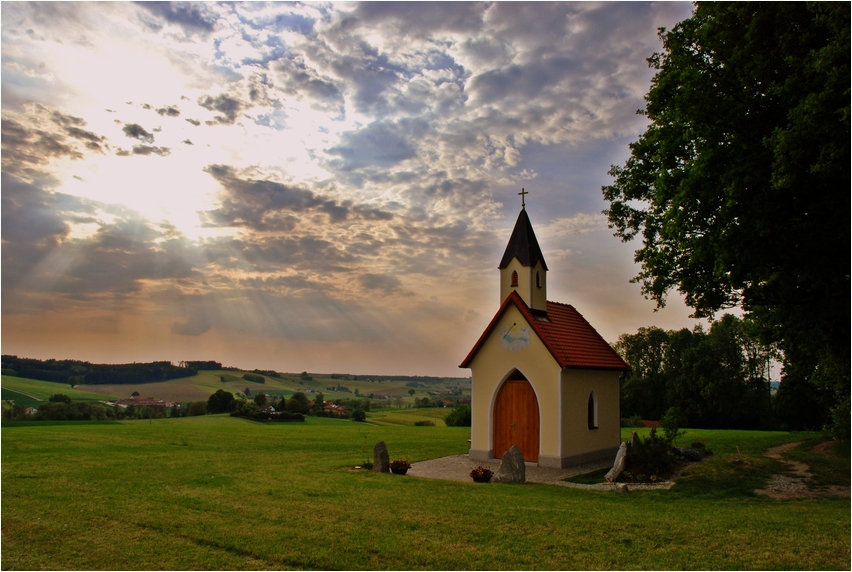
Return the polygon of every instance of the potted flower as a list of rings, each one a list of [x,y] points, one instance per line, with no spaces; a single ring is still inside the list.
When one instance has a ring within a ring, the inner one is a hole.
[[[493,474],[492,470],[485,468],[480,465],[471,471],[470,475],[475,482],[489,482]]]
[[[398,459],[391,462],[390,465],[391,472],[395,474],[399,474],[403,475],[407,473],[408,470],[411,466],[407,460],[403,459]]]

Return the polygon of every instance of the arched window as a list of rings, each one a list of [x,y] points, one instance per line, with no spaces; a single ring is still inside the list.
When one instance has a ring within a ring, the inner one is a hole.
[[[598,429],[597,400],[596,395],[593,389],[589,395],[588,404],[588,429]]]
[[[510,286],[513,287],[518,287],[518,272],[513,270],[511,277],[511,282]]]

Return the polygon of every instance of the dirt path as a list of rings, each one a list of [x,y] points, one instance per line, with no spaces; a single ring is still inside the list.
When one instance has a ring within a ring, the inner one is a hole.
[[[786,499],[813,498],[823,496],[850,496],[850,486],[835,486],[808,488],[808,482],[813,476],[808,465],[794,460],[784,458],[783,454],[799,446],[801,442],[794,442],[767,449],[763,454],[767,457],[781,461],[791,468],[793,475],[773,475],[766,488],[754,490],[756,494],[776,499]],[[811,451],[827,455],[833,445],[829,443],[818,446]]]

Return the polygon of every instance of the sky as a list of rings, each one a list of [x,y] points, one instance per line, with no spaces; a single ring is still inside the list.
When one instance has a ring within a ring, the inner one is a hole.
[[[690,16],[690,3],[167,3],[2,3],[2,352],[23,357],[85,360],[98,363],[210,360],[241,368],[339,373],[468,376],[459,365],[500,306],[498,265],[521,207],[520,190],[548,266],[548,299],[573,305],[608,342],[647,326],[677,329],[698,324],[675,291],[659,312],[630,279],[640,271],[632,256],[638,244],[621,242],[606,225],[601,186],[611,184],[610,165],[622,165],[648,121],[638,113],[653,74],[645,59],[662,47],[656,32]]]

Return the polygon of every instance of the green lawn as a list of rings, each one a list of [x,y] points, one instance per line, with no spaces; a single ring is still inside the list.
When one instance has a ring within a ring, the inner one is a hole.
[[[305,423],[261,424],[224,416],[82,424],[19,423],[2,426],[2,569],[722,569],[848,569],[850,556],[850,499],[776,501],[755,496],[741,487],[723,486],[724,494],[693,494],[714,484],[701,472],[669,491],[632,492],[627,495],[546,485],[482,485],[354,471],[379,439],[386,442],[392,458],[407,457],[411,462],[467,452],[469,428],[361,424],[340,420],[309,418]],[[704,434],[720,463],[731,458],[730,448],[739,445],[744,456],[758,458],[764,445],[816,437],[811,434],[720,432]],[[720,473],[721,480],[739,480],[743,475]]]

